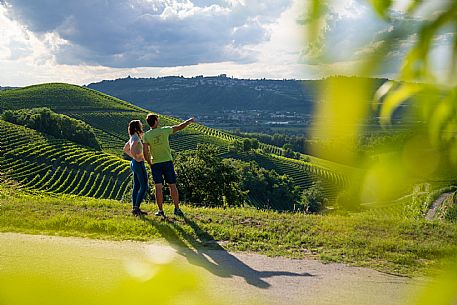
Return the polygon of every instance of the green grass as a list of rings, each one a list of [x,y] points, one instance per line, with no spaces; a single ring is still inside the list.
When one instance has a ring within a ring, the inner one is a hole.
[[[35,234],[50,234],[118,240],[165,240],[176,246],[197,249],[203,247],[236,251],[254,252],[271,256],[283,256],[293,258],[310,258],[319,259],[325,262],[341,262],[359,266],[364,266],[395,274],[410,275],[424,274],[431,268],[439,268],[443,259],[455,257],[457,250],[457,225],[444,222],[431,222],[357,215],[353,216],[317,216],[246,209],[214,209],[183,206],[187,218],[183,219],[170,216],[167,221],[149,216],[141,219],[130,216],[130,203],[123,204],[118,201],[66,196],[30,195],[3,185],[0,189],[0,232],[19,232]],[[149,211],[155,210],[155,204],[144,204],[143,208]],[[165,212],[171,215],[171,209],[168,204]]]

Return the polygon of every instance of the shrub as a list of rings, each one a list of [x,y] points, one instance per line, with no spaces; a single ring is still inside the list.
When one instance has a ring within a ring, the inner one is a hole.
[[[247,194],[241,190],[240,184],[241,180],[234,167],[228,163],[222,162],[222,160],[218,155],[218,148],[211,145],[198,145],[195,151],[178,154],[176,158],[175,168],[178,176],[179,191],[183,200],[196,204],[201,204],[207,206],[239,206],[243,204]]]
[[[315,181],[309,188],[305,189],[302,193],[301,200],[304,210],[308,213],[317,213],[321,212],[324,208],[327,201],[329,200],[325,197],[323,193],[324,189],[320,181]]]
[[[57,138],[64,138],[74,142],[100,150],[100,145],[97,140],[94,132],[91,126],[84,122],[61,114],[57,114],[48,108],[35,108],[31,109],[7,110],[2,114],[2,118],[6,121],[52,135]]]
[[[299,196],[298,187],[294,186],[292,179],[286,175],[280,175],[273,170],[267,170],[261,167],[254,161],[248,163],[238,160],[228,159],[224,161],[231,164],[236,168],[241,180],[241,189],[248,192],[248,194],[256,200],[256,207],[263,209],[286,210],[294,210],[299,202]]]
[[[453,204],[448,210],[445,216],[445,219],[449,221],[451,221],[457,223],[457,204]]]

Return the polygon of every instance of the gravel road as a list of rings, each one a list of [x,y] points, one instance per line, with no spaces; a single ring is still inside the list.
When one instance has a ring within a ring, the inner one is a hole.
[[[105,288],[115,284],[117,279],[127,275],[126,264],[130,259],[151,261],[158,263],[173,261],[174,266],[194,269],[205,283],[209,294],[217,298],[224,296],[230,299],[232,304],[361,304],[366,305],[410,304],[415,292],[426,284],[424,279],[412,279],[385,274],[366,268],[352,267],[341,264],[324,264],[317,261],[267,257],[262,255],[245,253],[235,253],[219,250],[198,249],[184,248],[157,242],[107,241],[81,238],[18,234],[14,233],[1,233],[0,238],[0,273],[15,270],[37,270],[48,276],[58,272],[60,277],[71,279],[77,277],[83,278],[90,283]]]

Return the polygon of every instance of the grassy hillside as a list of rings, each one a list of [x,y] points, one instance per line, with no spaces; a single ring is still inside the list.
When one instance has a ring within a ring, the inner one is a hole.
[[[279,213],[271,211],[260,211],[246,208],[242,209],[198,208],[183,205],[187,217],[179,218],[171,216],[166,220],[150,216],[141,219],[131,216],[129,212],[130,206],[111,200],[62,196],[32,196],[19,190],[0,183],[0,232],[17,232],[71,236],[79,236],[104,239],[149,241],[158,239],[167,241],[172,245],[200,253],[210,249],[257,252],[271,256],[283,256],[295,258],[314,258],[329,262],[342,262],[360,266],[364,266],[396,274],[411,275],[421,274],[439,267],[447,259],[455,259],[457,248],[457,225],[445,222],[432,222],[393,217],[377,217],[361,214],[349,216],[327,215],[329,216],[306,215],[299,213]],[[165,212],[171,215],[171,204],[165,204]],[[155,208],[145,204],[144,208],[149,211]]]
[[[128,138],[127,131],[128,122],[133,119],[141,119],[144,123],[148,111],[118,99],[88,88],[68,84],[54,83],[33,86],[0,92],[0,110],[42,107],[47,107],[56,112],[84,121],[93,127],[104,153],[97,157],[89,158],[92,153],[90,149],[52,139],[45,135],[3,123],[0,125],[1,131],[6,136],[2,138],[2,171],[12,179],[17,180],[27,187],[43,190],[107,198],[120,198],[125,190],[128,178],[128,167],[126,162],[120,159],[123,145]],[[238,153],[227,154],[229,145],[239,137],[198,124],[193,124],[186,129],[170,138],[172,148],[177,152],[194,149],[199,144],[213,144],[218,146],[221,154],[237,159],[246,160],[254,160],[267,169],[274,169],[280,174],[290,175],[301,189],[308,187],[316,179],[323,180],[329,197],[334,196],[336,188],[341,187],[346,181],[344,177],[346,168],[324,160],[313,158],[308,162],[280,157],[281,148],[270,145],[261,144],[259,152],[250,154]],[[161,126],[178,124],[181,120],[161,114]],[[78,191],[73,189],[80,179],[96,186],[88,189],[84,188]],[[29,147],[15,148],[16,139],[21,139],[28,143]],[[13,158],[19,163],[28,162],[26,166],[14,165]],[[121,193],[115,193],[104,188],[113,187]],[[64,181],[70,185],[57,187]],[[30,134],[26,141],[22,134]],[[85,158],[92,160],[84,162]],[[15,151],[9,152],[14,147]]]

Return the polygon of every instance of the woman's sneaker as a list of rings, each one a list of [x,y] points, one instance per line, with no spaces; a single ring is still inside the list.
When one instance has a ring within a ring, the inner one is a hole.
[[[132,214],[135,216],[139,216],[148,215],[148,213],[139,209],[140,208],[135,208],[133,209],[132,210]]]
[[[164,211],[162,210],[157,211],[154,215],[160,217],[165,217]]]
[[[184,215],[184,214],[181,209],[177,208],[175,208],[173,214],[174,212],[174,215],[183,217]]]

